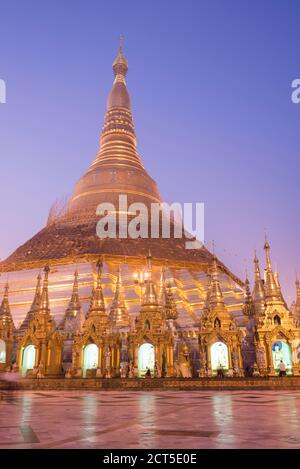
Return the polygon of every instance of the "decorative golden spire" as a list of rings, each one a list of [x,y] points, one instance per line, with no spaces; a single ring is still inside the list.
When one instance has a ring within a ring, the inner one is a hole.
[[[274,273],[274,277],[278,293],[278,294],[280,297],[283,303],[285,303],[285,302],[282,292],[279,278],[279,274],[278,271],[275,271]]]
[[[255,316],[255,308],[253,300],[250,289],[250,283],[247,275],[246,277],[245,284],[245,288],[246,292],[245,293],[245,300],[243,310],[244,314],[249,318]]]
[[[171,284],[165,277],[165,269],[164,266],[161,270],[161,273],[159,287],[159,301],[158,301],[162,308],[165,317],[168,321],[168,319],[173,320],[177,319],[178,315],[176,305],[172,291]]]
[[[218,275],[218,268],[216,256],[214,254],[213,261],[213,266],[211,271],[206,300],[200,320],[200,329],[205,329],[210,328],[217,329],[230,330],[235,327],[235,324],[232,316],[230,312],[227,308],[225,304],[224,298],[221,290]]]
[[[270,256],[270,245],[268,241],[267,237],[265,237],[265,242],[264,247],[266,255],[266,267],[267,269],[272,271],[272,266]]]
[[[266,256],[266,270],[265,293],[265,298],[266,304],[282,304],[284,303],[282,295],[280,288],[276,282],[275,276],[272,267],[270,255],[270,246],[268,241],[266,237],[266,239],[264,247]]]
[[[71,297],[66,313],[75,317],[80,310],[81,308],[80,298],[79,298],[78,277],[78,273],[77,268],[74,274],[74,279],[72,293]]]
[[[166,292],[165,277],[165,269],[166,268],[162,267],[161,272],[159,286],[159,297],[158,295],[159,304],[163,306],[165,305],[165,296]]]
[[[39,310],[41,301],[41,276],[40,271],[37,277],[37,281],[35,293],[33,300],[31,305],[30,312],[35,312]]]
[[[208,310],[209,309],[210,293],[212,281],[212,277],[211,272],[208,272],[207,275],[207,287],[205,301],[204,306],[204,310]]]
[[[88,314],[88,317],[99,314],[105,314],[105,304],[103,295],[102,284],[102,270],[103,264],[101,260],[99,260],[96,265],[97,273],[96,284],[93,288],[90,306]]]
[[[41,302],[41,276],[40,272],[38,273],[36,287],[34,296],[30,309],[26,315],[25,319],[24,320],[18,330],[18,334],[23,335],[32,319],[33,319],[35,314],[40,310]]]
[[[265,309],[265,294],[263,280],[262,282],[261,275],[259,265],[259,261],[255,252],[254,263],[254,280],[253,299],[255,307],[255,309],[258,315],[264,314],[263,313]]]
[[[110,323],[114,326],[124,327],[129,326],[130,321],[128,311],[126,307],[123,289],[120,266],[118,266],[118,271],[116,285],[115,292],[112,304],[110,309],[110,313],[109,317]]]
[[[296,294],[295,311],[295,316],[298,318],[300,318],[300,282],[298,278],[296,276],[295,286],[296,284]]]
[[[171,286],[169,283],[165,289],[165,306],[164,304],[165,312],[165,316],[167,320],[176,320],[178,316],[178,314],[175,300],[172,291]]]
[[[107,103],[107,110],[111,110],[114,108],[123,108],[131,110],[131,102],[129,94],[126,87],[126,83],[125,79],[128,69],[128,63],[123,53],[122,36],[120,36],[120,41],[118,53],[113,63],[113,69],[115,77],[112,90],[109,95]]]
[[[128,63],[123,53],[123,39],[122,35],[120,35],[119,40],[119,48],[117,56],[113,63],[113,69],[115,76],[115,83],[118,81],[125,83],[125,77],[127,73],[128,69]]]
[[[48,282],[48,278],[50,269],[48,265],[44,267],[44,277],[42,290],[40,304],[40,311],[45,314],[49,313],[50,312],[49,303]]]
[[[9,296],[8,291],[9,293],[9,288],[8,281],[5,286],[3,299],[0,308],[0,315],[2,318],[11,319],[12,319],[10,308],[9,300]]]
[[[85,318],[83,313],[79,296],[78,277],[78,273],[77,268],[74,274],[74,280],[72,289],[72,293],[68,307],[65,312],[64,317],[58,329],[64,330],[67,332],[72,334],[76,332],[81,332],[83,327],[84,320]]]
[[[147,269],[145,281],[145,292],[143,298],[142,305],[158,305],[158,301],[155,287],[152,278],[152,256],[150,250],[149,251],[147,258]]]
[[[207,300],[209,308],[214,309],[212,308],[219,307],[225,307],[225,304],[222,292],[220,286],[218,275],[218,269],[217,262],[215,254],[213,260],[213,265],[212,269],[211,278],[210,288],[208,294]]]
[[[298,278],[296,276],[295,286],[296,284],[296,293],[297,303],[298,301],[300,306],[300,282]]]

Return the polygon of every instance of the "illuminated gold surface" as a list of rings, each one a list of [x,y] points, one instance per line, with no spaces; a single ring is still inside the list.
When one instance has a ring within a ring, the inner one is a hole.
[[[121,49],[113,65],[115,80],[108,101],[99,150],[93,163],[76,185],[66,210],[50,220],[48,225],[0,264],[0,270],[9,274],[9,303],[14,323],[5,320],[5,314],[0,314],[0,337],[6,337],[9,361],[13,355],[11,335],[18,341],[17,364],[21,364],[22,352],[27,344],[33,343],[37,349],[36,366],[42,361],[41,372],[48,374],[61,374],[67,342],[72,356],[72,372],[82,373],[83,348],[92,341],[99,346],[99,376],[108,373],[112,376],[119,376],[122,350],[126,348],[131,360],[137,367],[137,351],[140,345],[147,340],[155,345],[158,364],[162,368],[164,355],[167,375],[174,376],[185,359],[188,364],[188,369],[195,377],[199,372],[205,375],[210,369],[208,349],[214,341],[220,340],[228,344],[230,368],[234,368],[232,353],[236,354],[236,371],[241,376],[246,363],[254,364],[257,360],[257,349],[263,347],[266,365],[259,370],[261,374],[273,374],[269,348],[271,341],[279,335],[292,344],[294,358],[296,342],[300,337],[299,330],[290,314],[282,296],[278,277],[272,270],[268,242],[266,246],[267,279],[265,286],[261,280],[258,262],[255,269],[255,286],[253,294],[253,313],[250,307],[250,291],[245,298],[242,282],[204,247],[197,250],[186,250],[185,239],[99,239],[96,234],[96,208],[100,202],[117,203],[119,194],[128,194],[128,204],[139,201],[147,204],[161,201],[156,184],[145,170],[137,150],[130,101],[125,80],[128,65]],[[50,266],[46,305],[36,307],[37,276],[45,264]],[[135,284],[133,273],[145,269],[145,261],[150,249],[152,254],[151,267],[151,283],[146,287],[147,301],[141,295],[140,287]],[[156,302],[155,295],[161,291],[161,271],[164,267],[164,281],[170,284]],[[280,327],[269,324],[269,319],[276,313],[282,318]],[[95,290],[96,264],[102,258],[100,286],[99,268]],[[7,303],[8,299],[2,282],[0,289]],[[220,319],[221,327],[216,328],[213,321]],[[104,358],[109,353],[109,371]],[[120,291],[120,274],[122,270],[122,295]],[[298,374],[298,365],[295,358],[294,369]],[[151,330],[144,330],[149,321]],[[245,352],[244,341],[249,349]]]

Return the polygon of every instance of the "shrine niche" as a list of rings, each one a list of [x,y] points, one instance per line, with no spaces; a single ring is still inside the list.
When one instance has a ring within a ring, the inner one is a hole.
[[[50,313],[48,290],[48,278],[50,269],[47,265],[44,270],[44,278],[41,291],[37,291],[40,289],[40,279],[38,278],[37,288],[34,300],[36,307],[28,321],[28,327],[18,336],[17,357],[17,364],[23,375],[34,377],[57,376],[62,375],[62,338]],[[37,295],[39,299],[37,302]]]
[[[263,295],[264,307],[256,308],[255,313],[255,327],[254,342],[256,353],[256,361],[260,376],[275,376],[279,374],[280,368],[284,370],[287,375],[296,375],[300,374],[300,366],[298,357],[300,341],[300,329],[297,324],[297,320],[290,314],[282,294],[277,273],[273,272],[270,254],[270,246],[267,239],[264,246],[266,258],[266,278],[263,287]],[[258,261],[255,259],[256,267],[256,285],[254,295],[257,290],[257,285],[260,280]]]
[[[119,375],[120,371],[120,352],[121,344],[119,334],[113,334],[109,326],[103,294],[102,285],[102,261],[98,261],[96,267],[96,272],[89,310],[82,326],[82,331],[77,333],[74,337],[72,368],[71,372],[74,377],[91,377],[108,378]]]
[[[199,377],[222,376],[243,376],[244,374],[241,350],[241,343],[243,336],[242,332],[238,329],[232,316],[228,310],[225,304],[218,277],[218,270],[216,260],[214,260],[206,302],[200,321],[199,332],[199,342],[200,360]]]
[[[162,306],[159,302],[152,276],[152,258],[150,252],[147,258],[147,272],[144,292],[143,292],[141,308],[135,320],[134,327],[130,330],[129,343],[130,366],[134,371],[133,375],[143,377],[149,369],[151,376],[155,376],[155,372],[160,376],[173,376],[175,371],[174,366],[174,344],[172,331],[169,326],[166,311],[171,311],[174,316],[174,308]],[[171,294],[168,288],[169,301]],[[170,317],[171,322],[173,318]]]

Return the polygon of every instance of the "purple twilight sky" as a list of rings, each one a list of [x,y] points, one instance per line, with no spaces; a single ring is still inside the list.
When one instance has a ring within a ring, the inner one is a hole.
[[[95,156],[104,113],[106,98],[113,81],[111,65],[116,54],[119,34],[123,33],[125,54],[129,62],[127,83],[132,99],[139,151],[149,172],[157,182],[165,201],[204,202],[206,209],[205,229],[207,246],[211,249],[211,239],[215,240],[217,255],[238,275],[244,279],[246,267],[252,273],[252,260],[255,247],[262,262],[265,230],[269,238],[273,263],[277,265],[288,304],[294,299],[295,270],[300,271],[299,232],[300,106],[291,102],[291,82],[300,76],[300,3],[296,1],[259,0],[179,1],[150,1],[50,0],[41,2],[32,0],[5,2],[1,0],[0,55],[0,78],[5,80],[7,88],[7,104],[0,104],[1,216],[0,258],[3,258],[37,232],[45,224],[49,208],[55,199],[71,192],[75,182],[83,173]]]

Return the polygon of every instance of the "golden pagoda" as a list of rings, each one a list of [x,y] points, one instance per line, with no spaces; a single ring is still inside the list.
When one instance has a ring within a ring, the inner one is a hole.
[[[126,238],[120,236],[99,238],[97,234],[98,213],[97,208],[102,202],[118,207],[119,196],[126,196],[129,204],[142,202],[147,206],[154,202],[161,203],[161,197],[155,181],[148,174],[138,152],[130,98],[126,83],[128,65],[121,43],[117,56],[113,63],[114,81],[107,102],[99,149],[93,162],[77,183],[66,206],[50,210],[47,225],[0,264],[0,272],[10,274],[10,309],[18,344],[18,355],[11,353],[9,340],[4,345],[8,362],[14,362],[28,374],[95,377],[132,376],[144,375],[145,365],[152,374],[168,376],[197,376],[200,366],[202,349],[199,348],[199,333],[208,348],[213,336],[219,341],[223,338],[230,346],[229,361],[234,354],[235,366],[230,361],[230,369],[241,370],[240,335],[246,332],[247,318],[243,311],[244,297],[244,283],[203,246],[198,249],[186,249],[185,238],[170,237]],[[210,318],[217,313],[222,326],[217,329],[213,323],[211,333],[198,332],[202,315],[207,313],[207,292],[211,295],[216,287],[215,273],[222,296],[221,304],[210,303]],[[148,344],[148,360],[146,366],[141,351],[143,344]],[[131,214],[118,209],[118,215],[130,218]],[[42,286],[40,272],[47,265]],[[0,285],[0,293],[5,296],[4,285]],[[188,372],[180,371],[182,363]],[[136,282],[137,278],[143,278],[143,282]],[[211,270],[213,279],[210,287]]]

